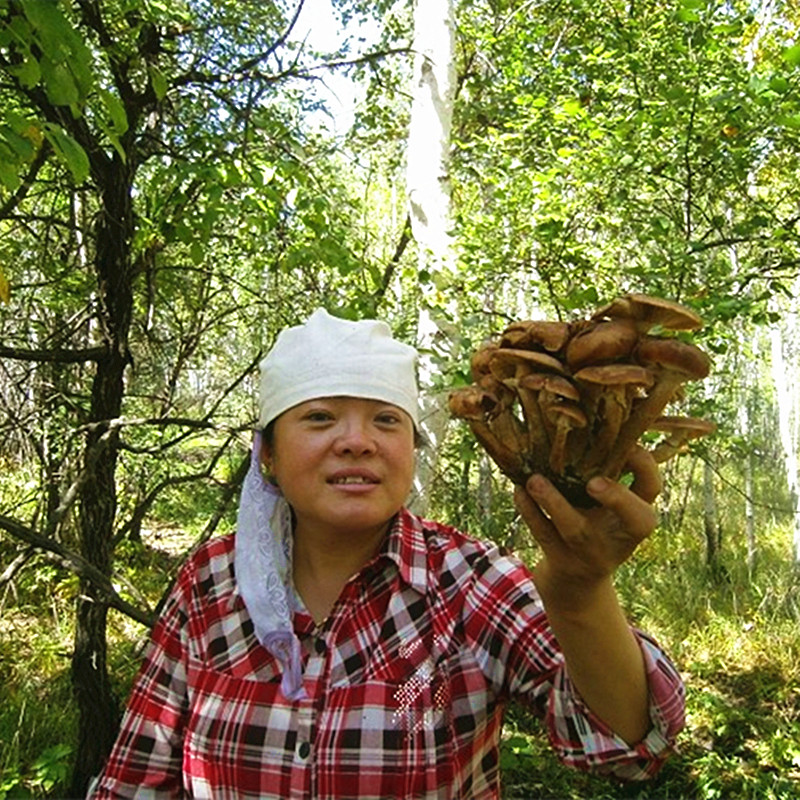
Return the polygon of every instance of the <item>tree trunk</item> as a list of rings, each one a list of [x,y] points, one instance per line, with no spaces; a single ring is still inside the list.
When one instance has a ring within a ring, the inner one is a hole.
[[[92,387],[90,413],[91,430],[86,441],[83,466],[85,477],[78,499],[81,555],[109,577],[112,569],[112,546],[116,505],[115,473],[118,449],[118,432],[110,423],[120,415],[124,390],[124,370],[129,361],[128,338],[132,312],[131,265],[130,248],[134,227],[130,190],[132,171],[116,159],[102,179],[102,206],[96,231],[95,267],[98,281],[100,332],[106,352],[98,361]],[[90,779],[100,771],[116,735],[118,724],[118,705],[108,678],[106,634],[107,607],[91,583],[82,581],[76,612],[75,646],[72,661],[72,677],[79,713],[79,735],[71,791],[74,796],[83,796]]]
[[[757,559],[757,542],[755,532],[755,519],[753,493],[754,493],[753,460],[749,452],[745,457],[744,471],[745,505],[745,529],[747,552],[747,559],[748,575],[752,581],[755,572]]]
[[[707,460],[704,464],[704,489],[703,493],[704,503],[704,529],[706,544],[706,563],[713,575],[717,575],[719,566],[720,532],[718,518],[716,498],[713,477],[713,469]]]
[[[780,439],[784,455],[785,472],[791,505],[793,536],[793,553],[795,566],[800,567],[800,468],[798,430],[800,423],[800,385],[798,381],[797,372],[800,367],[800,357],[791,349],[797,341],[796,335],[800,329],[797,294],[800,289],[800,278],[795,284],[795,295],[788,309],[779,309],[782,313],[782,322],[772,327],[771,333],[772,366],[777,395]]]
[[[424,513],[427,505],[428,485],[435,473],[436,461],[447,422],[446,405],[433,389],[433,376],[441,373],[440,360],[452,360],[455,348],[455,335],[442,310],[432,298],[436,295],[436,284],[430,280],[438,272],[448,275],[452,267],[450,161],[450,136],[454,97],[454,46],[455,38],[452,0],[416,0],[414,11],[414,45],[413,96],[409,128],[407,166],[407,191],[412,232],[419,249],[419,270],[423,295],[418,327],[418,346],[422,353],[419,366],[422,411],[420,423],[428,445],[419,455],[412,507],[419,513]]]

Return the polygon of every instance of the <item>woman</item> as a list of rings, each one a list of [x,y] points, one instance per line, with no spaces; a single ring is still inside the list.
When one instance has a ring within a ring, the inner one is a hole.
[[[632,487],[596,478],[587,486],[599,507],[577,511],[540,475],[515,491],[515,503],[544,553],[532,574],[518,561],[447,526],[418,518],[402,506],[411,488],[418,423],[414,349],[392,339],[385,323],[339,320],[318,309],[305,324],[282,332],[261,367],[260,428],[242,495],[237,532],[202,545],[185,566],[158,622],[115,746],[91,797],[301,798],[499,798],[498,745],[504,707],[510,698],[522,699],[543,715],[555,750],[566,764],[634,779],[648,778],[658,770],[683,722],[683,689],[676,671],[652,640],[628,627],[613,588],[612,574],[657,524],[651,504],[661,487],[656,466],[642,450],[631,459]]]

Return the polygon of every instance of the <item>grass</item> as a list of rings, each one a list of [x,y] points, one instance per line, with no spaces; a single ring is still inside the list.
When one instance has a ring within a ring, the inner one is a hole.
[[[618,574],[618,591],[635,624],[653,634],[667,650],[684,676],[687,688],[687,724],[679,739],[678,750],[654,780],[643,785],[623,785],[604,779],[563,770],[549,750],[538,723],[517,706],[509,714],[504,743],[504,798],[563,800],[619,798],[717,800],[789,800],[800,795],[800,574],[792,564],[789,528],[774,525],[763,530],[759,566],[751,580],[741,548],[730,545],[719,568],[712,574],[704,564],[702,550],[694,536],[659,531]]]
[[[789,526],[767,522],[760,529],[760,562],[751,578],[744,562],[743,547],[730,540],[723,548],[723,561],[712,577],[705,566],[696,526],[685,525],[687,533],[659,531],[618,574],[619,593],[634,622],[658,638],[683,673],[687,687],[687,725],[679,740],[679,749],[655,780],[644,785],[628,785],[564,769],[553,756],[537,721],[520,705],[509,710],[502,749],[504,798],[532,800],[609,800],[618,798],[724,800],[788,800],[800,795],[800,577],[792,565]],[[62,798],[69,772],[76,724],[69,677],[69,658],[72,646],[72,606],[78,582],[38,559],[0,593],[0,685],[4,686],[0,714],[0,798]],[[117,559],[139,592],[153,604],[187,541],[186,534],[162,529],[150,533],[142,544],[123,543]],[[110,668],[119,695],[125,697],[138,664],[143,629],[112,611],[110,618]],[[13,549],[0,540],[0,564],[8,563]]]

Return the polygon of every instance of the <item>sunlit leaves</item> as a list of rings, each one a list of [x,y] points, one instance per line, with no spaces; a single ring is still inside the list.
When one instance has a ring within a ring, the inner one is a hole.
[[[11,297],[11,291],[9,282],[1,268],[0,270],[0,301],[7,305],[10,301]]]
[[[477,235],[482,244],[475,250],[485,259],[488,248],[496,248],[495,263],[507,263],[515,249],[534,277],[544,271],[555,296],[579,297],[571,288],[583,258],[594,261],[595,277],[606,276],[621,284],[685,297],[709,284],[728,287],[739,279],[731,276],[729,238],[753,240],[753,247],[777,236],[780,225],[775,217],[755,232],[743,232],[741,223],[757,218],[752,177],[760,170],[765,180],[773,157],[797,135],[800,108],[793,70],[797,57],[793,44],[780,46],[778,33],[760,31],[757,68],[748,70],[746,44],[754,38],[751,10],[704,0],[683,0],[670,9],[656,3],[638,4],[635,16],[615,7],[611,15],[579,1],[571,4],[571,26],[532,13],[517,27],[509,16],[501,26],[489,15],[470,35],[481,54],[472,61],[493,67],[462,109],[466,142],[460,143],[458,163],[468,167],[483,157],[479,172],[483,187],[485,226],[478,227],[475,211],[461,216],[466,236]],[[563,220],[563,230],[556,238],[549,233],[553,218]],[[462,15],[478,21],[480,12],[463,8]],[[532,226],[529,218],[550,220],[547,226]],[[495,243],[489,236],[492,227],[502,232]]]
[[[25,0],[20,4],[29,28],[17,21],[14,42],[24,57],[20,78],[21,83],[30,88],[41,82],[52,103],[56,105],[70,106],[76,114],[93,86],[90,54],[84,42],[62,12],[59,3],[54,0]]]
[[[789,66],[794,67],[800,66],[800,44],[795,44],[783,50],[782,57],[783,59]]]
[[[18,186],[21,180],[20,171],[22,167],[33,159],[42,141],[42,134],[39,128],[27,120],[21,115],[7,110],[4,121],[0,118],[0,182],[8,191],[14,191]]]
[[[88,178],[90,169],[89,159],[85,151],[77,141],[66,131],[60,126],[54,123],[43,123],[44,135],[59,158],[69,170],[75,183],[79,185]]]
[[[154,64],[148,64],[148,70],[152,86],[157,99],[162,101],[168,92],[168,82],[166,77],[162,71]]]

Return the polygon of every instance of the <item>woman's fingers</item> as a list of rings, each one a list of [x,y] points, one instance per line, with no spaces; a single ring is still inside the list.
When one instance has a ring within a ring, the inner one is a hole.
[[[534,475],[528,479],[525,488],[528,494],[559,530],[566,530],[573,529],[581,525],[583,521],[583,516],[548,479],[541,475]]]
[[[657,516],[651,504],[633,491],[633,487],[628,488],[619,483],[603,477],[598,477],[591,479],[587,485],[587,490],[591,496],[599,502],[603,508],[613,513],[617,523],[612,523],[610,527],[626,532],[638,541],[648,537],[657,524]]]
[[[531,530],[536,540],[542,545],[559,538],[552,524],[545,515],[526,487],[516,486],[514,490],[514,501],[517,509],[525,522]]]
[[[657,526],[657,515],[651,504],[661,490],[661,480],[657,465],[651,455],[639,447],[632,454],[626,466],[633,472],[633,482],[630,488],[616,481],[599,476],[587,482],[587,492],[599,505],[590,509],[576,509],[550,481],[540,475],[531,476],[525,487],[518,487],[515,492],[516,505],[540,545],[552,555],[569,553],[601,566],[616,565],[626,558],[642,540],[648,537]]]
[[[632,492],[640,497],[648,503],[652,503],[660,493],[662,488],[661,476],[656,462],[651,453],[638,445],[632,452],[625,466],[633,472],[634,480],[630,488]]]

